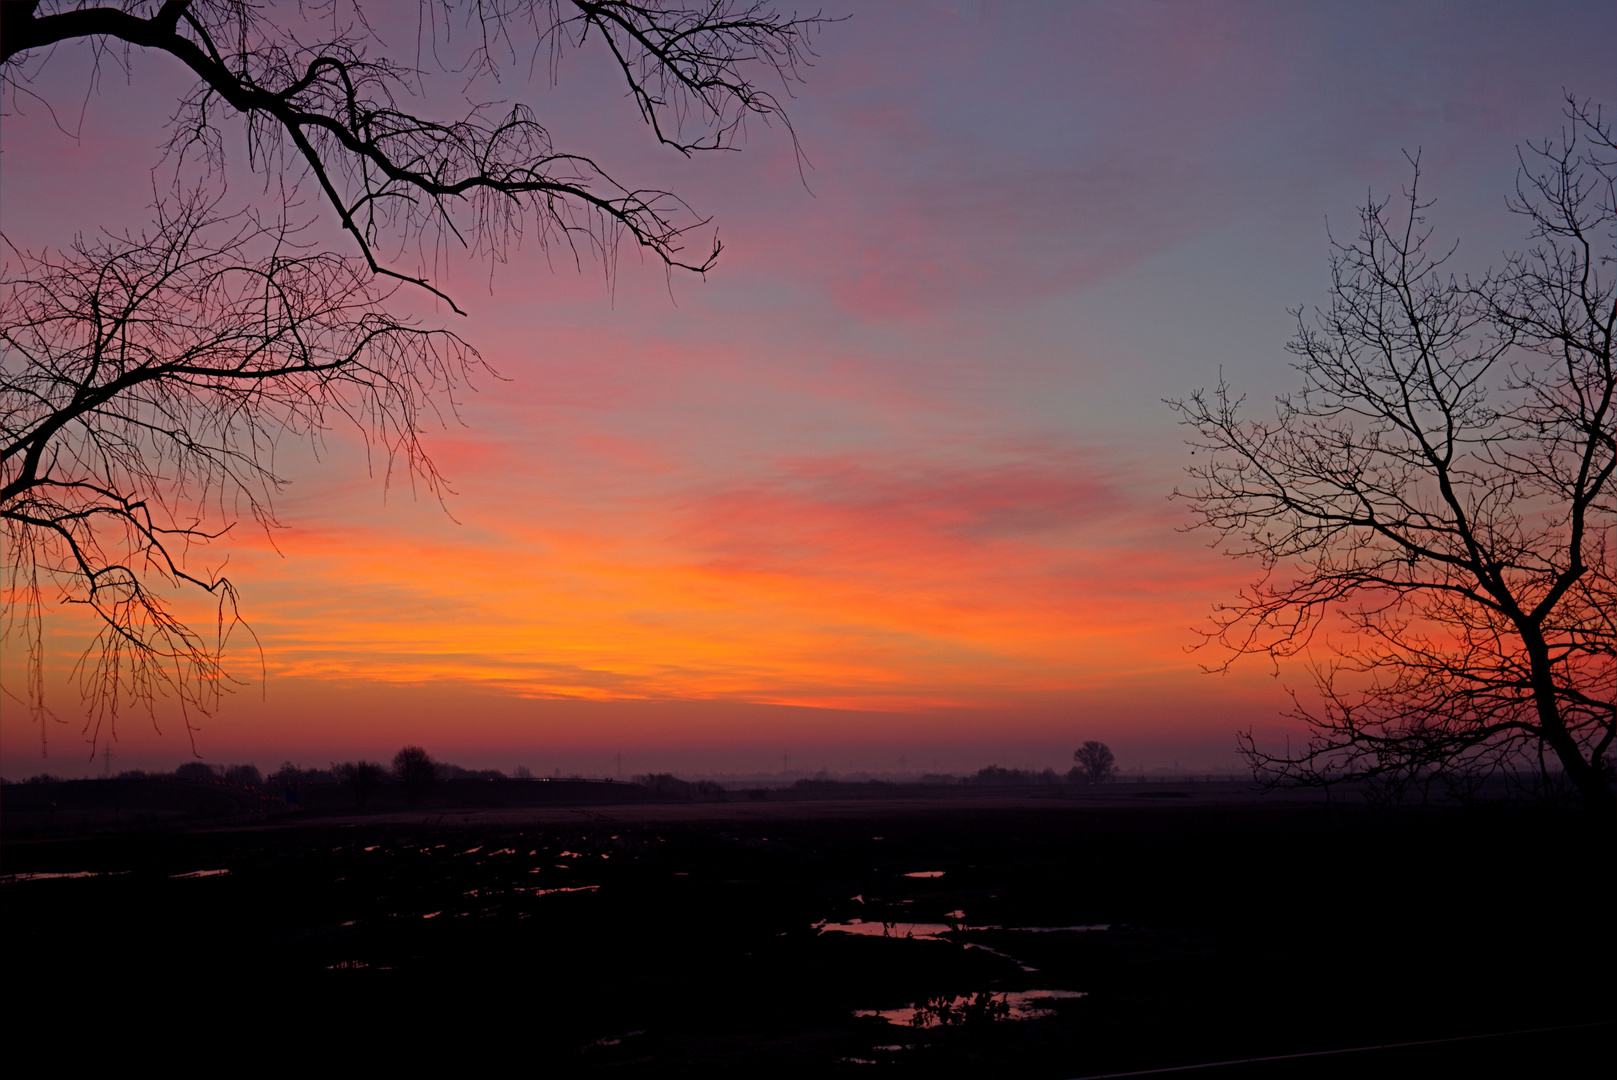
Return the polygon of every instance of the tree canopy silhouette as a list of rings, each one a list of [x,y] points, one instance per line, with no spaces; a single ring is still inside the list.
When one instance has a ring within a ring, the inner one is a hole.
[[[1106,744],[1093,740],[1087,740],[1073,755],[1077,770],[1086,783],[1099,783],[1109,779],[1114,772],[1115,760],[1113,753]]]
[[[1308,658],[1319,696],[1294,699],[1313,736],[1301,752],[1275,755],[1244,733],[1241,750],[1256,772],[1274,782],[1320,785],[1355,780],[1390,798],[1437,782],[1467,792],[1492,774],[1552,784],[1551,764],[1590,806],[1613,812],[1611,749],[1617,730],[1617,589],[1611,560],[1617,511],[1617,374],[1612,351],[1617,273],[1617,143],[1599,107],[1569,96],[1562,135],[1524,147],[1510,208],[1528,224],[1533,246],[1473,280],[1449,268],[1456,248],[1435,244],[1417,158],[1403,199],[1370,200],[1361,211],[1358,237],[1334,246],[1329,304],[1310,315],[1300,309],[1291,350],[1303,389],[1278,399],[1274,420],[1246,419],[1228,388],[1170,403],[1193,430],[1190,502],[1198,526],[1217,532],[1228,555],[1257,560],[1261,575],[1235,602],[1218,607],[1207,639],[1230,650],[1220,669],[1248,654]]]
[[[42,610],[54,598],[85,605],[100,628],[76,669],[92,746],[126,703],[176,698],[187,720],[209,710],[226,684],[223,650],[239,619],[235,584],[186,560],[188,552],[221,538],[239,517],[275,525],[273,449],[282,437],[317,438],[332,422],[350,421],[387,462],[437,494],[443,487],[420,438],[428,422],[454,415],[454,391],[487,366],[460,335],[395,313],[396,288],[416,286],[461,312],[432,274],[452,245],[499,263],[524,236],[612,268],[625,239],[675,269],[706,273],[721,253],[715,238],[688,252],[686,240],[709,222],[673,193],[620,182],[586,155],[559,147],[530,107],[470,104],[457,120],[436,120],[422,97],[424,69],[393,56],[357,4],[269,5],[237,0],[130,0],[109,4],[15,2],[0,5],[0,75],[9,107],[30,99],[33,80],[74,42],[92,50],[96,67],[125,68],[133,50],[169,57],[196,79],[168,122],[172,185],[157,187],[154,221],[77,240],[67,252],[25,253],[6,240],[0,369],[0,511],[6,538],[6,634],[20,633],[28,656],[28,696],[45,734]],[[558,60],[599,39],[653,138],[682,154],[735,148],[749,118],[779,123],[796,142],[777,97],[754,80],[767,75],[784,87],[796,79],[821,16],[784,15],[754,0],[445,0],[420,6],[419,50],[467,80],[466,98],[508,75],[524,54]],[[270,211],[223,206],[227,148],[240,145],[277,205]],[[217,620],[206,634],[174,614],[161,586],[198,587],[217,599]],[[300,182],[336,217],[350,249],[323,246],[300,214]]]
[[[420,805],[437,781],[439,768],[422,747],[411,745],[402,748],[393,759],[394,778],[403,788],[408,806],[415,807]]]

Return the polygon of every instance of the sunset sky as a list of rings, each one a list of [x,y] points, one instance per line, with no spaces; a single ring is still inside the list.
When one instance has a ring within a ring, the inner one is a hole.
[[[196,750],[210,763],[386,759],[405,741],[463,765],[607,775],[616,771],[747,772],[790,770],[957,771],[993,764],[1065,769],[1078,742],[1103,738],[1124,767],[1233,768],[1236,728],[1283,740],[1286,689],[1307,686],[1305,672],[1248,662],[1224,677],[1200,674],[1195,629],[1257,569],[1222,558],[1169,497],[1190,458],[1165,399],[1226,379],[1258,406],[1295,383],[1284,349],[1297,307],[1326,301],[1328,230],[1349,237],[1366,194],[1396,195],[1418,150],[1438,236],[1460,240],[1457,269],[1481,270],[1526,239],[1505,208],[1520,141],[1559,132],[1563,90],[1617,106],[1617,23],[1608,4],[968,3],[836,5],[789,112],[811,166],[800,181],[786,133],[755,123],[741,153],[687,159],[655,145],[594,48],[566,57],[558,81],[506,82],[557,138],[638,184],[671,188],[712,219],[726,250],[708,278],[672,276],[625,247],[612,288],[597,264],[552,260],[531,244],[505,265],[457,264],[448,284],[469,317],[432,316],[472,341],[506,382],[485,378],[426,444],[454,490],[442,504],[369,468],[354,433],[334,428],[321,455],[285,446],[281,528],[270,539],[247,523],[194,560],[227,567],[264,658],[242,637],[231,670],[246,683],[198,727]],[[143,225],[165,122],[187,81],[164,59],[138,55],[86,97],[88,51],[62,48],[3,126],[0,219],[12,244],[39,249],[83,232]],[[16,700],[4,700],[0,773],[95,772],[73,691],[53,682],[48,760]],[[171,767],[192,752],[180,724],[121,718],[115,767]],[[46,633],[58,674],[75,659],[71,622],[56,614]],[[4,685],[22,694],[18,650],[7,642]]]

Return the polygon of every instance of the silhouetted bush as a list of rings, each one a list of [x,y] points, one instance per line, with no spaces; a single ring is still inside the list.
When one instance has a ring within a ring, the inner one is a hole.
[[[497,769],[468,769],[452,764],[439,762],[435,764],[437,778],[443,780],[501,780],[506,779],[505,775]]]
[[[1002,994],[997,996],[988,991],[980,991],[973,995],[964,995],[958,998],[948,995],[926,998],[916,1004],[914,1014],[910,1022],[914,1027],[927,1027],[934,1023],[942,1026],[975,1025],[1009,1018],[1011,1010],[1007,997]]]
[[[793,790],[805,792],[832,793],[847,793],[868,792],[894,788],[894,783],[878,780],[842,780],[827,778],[822,774],[813,778],[800,779],[793,784]]]
[[[226,782],[248,786],[260,786],[263,782],[263,778],[257,767],[251,764],[229,765],[224,771],[223,777]]]
[[[1018,768],[1001,768],[997,765],[991,765],[983,770],[978,770],[977,775],[970,779],[970,783],[991,787],[1008,787],[1014,784],[1061,784],[1061,778],[1052,767],[1040,774]]]
[[[205,763],[193,761],[181,764],[174,770],[173,774],[176,779],[196,781],[210,781],[218,779],[218,775],[213,768]]]
[[[659,795],[683,798],[712,798],[721,797],[724,793],[723,786],[713,781],[691,782],[666,774],[647,774],[637,778],[637,782]]]
[[[394,777],[403,787],[407,805],[417,808],[424,800],[437,780],[438,768],[423,748],[411,745],[403,747],[395,756],[393,763]]]

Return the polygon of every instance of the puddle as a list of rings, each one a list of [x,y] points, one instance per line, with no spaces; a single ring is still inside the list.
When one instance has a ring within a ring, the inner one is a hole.
[[[1048,927],[1003,925],[999,924],[982,924],[980,925],[962,925],[958,928],[963,931],[997,931],[1021,933],[1077,933],[1109,930],[1113,924],[1098,924]],[[945,915],[950,918],[963,918],[963,912],[950,912]]]
[[[109,872],[81,871],[79,872],[34,872],[22,873],[0,876],[0,881],[7,882],[50,880],[83,879],[104,876],[115,876],[129,873],[129,871]]]
[[[838,923],[823,920],[810,925],[822,933],[837,932],[866,936],[909,938],[921,940],[942,940],[941,935],[992,931],[1030,933],[1076,933],[1109,930],[1111,924],[1100,924],[1048,927],[1009,926],[996,924],[970,925],[964,923],[965,912],[958,910],[947,912],[945,917],[955,921],[950,923],[868,920],[856,918]],[[863,901],[859,896],[851,899]]]
[[[1053,927],[1026,927],[995,925],[967,925],[964,921],[964,912],[958,909],[945,914],[953,923],[940,923],[852,919],[837,923],[824,920],[810,925],[821,934],[832,932],[861,936],[924,941],[948,941],[959,945],[964,949],[977,949],[1016,964],[1024,973],[1036,973],[1039,969],[1006,952],[981,943],[963,940],[965,935],[989,931],[1033,933],[1072,933],[1108,930],[1111,924],[1080,925]]]
[[[585,1049],[596,1048],[607,1048],[621,1045],[625,1040],[646,1034],[645,1029],[626,1032],[620,1035],[603,1037],[585,1045]]]
[[[820,922],[811,925],[821,933],[837,932],[860,936],[921,940],[945,940],[941,935],[954,931],[955,927],[942,923],[867,921],[859,919],[853,919],[843,923]]]
[[[228,875],[231,872],[227,869],[216,869],[212,870],[202,870],[185,873],[170,875],[171,879],[190,879],[211,877]]]
[[[590,885],[586,886],[544,888],[522,889],[514,890],[521,892],[528,892],[536,896],[550,895],[552,894],[595,891],[599,889],[600,885]]]
[[[918,878],[925,879],[940,878],[945,875],[945,871],[918,871],[906,873],[902,876],[909,878]]]
[[[1088,996],[1086,992],[1049,989],[941,997],[912,1006],[886,1010],[855,1010],[854,1016],[878,1017],[891,1024],[915,1028],[935,1027],[962,1023],[979,1017],[983,1019],[1028,1020],[1053,1015],[1052,1003],[1059,1000],[1071,1000]],[[882,1047],[877,1049],[899,1049],[895,1047]]]

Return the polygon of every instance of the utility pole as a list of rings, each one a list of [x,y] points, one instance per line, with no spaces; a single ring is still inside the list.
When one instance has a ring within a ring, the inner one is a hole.
[[[620,749],[616,754],[616,776],[621,779],[623,774],[623,770],[622,766],[623,762],[623,755]]]

